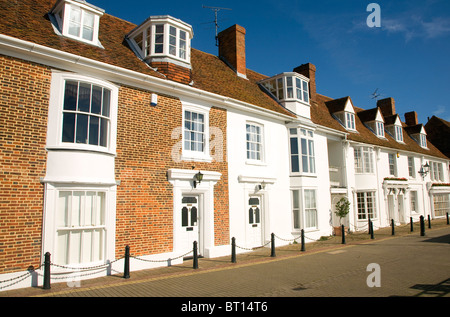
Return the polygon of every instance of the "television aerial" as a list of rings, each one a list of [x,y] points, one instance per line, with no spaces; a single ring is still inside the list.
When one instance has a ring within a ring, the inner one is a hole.
[[[208,6],[203,5],[202,7],[204,8],[211,9],[213,12],[214,10],[215,18],[215,19],[213,23],[215,24],[215,34],[216,46],[218,46],[218,27],[219,29],[218,20],[218,12],[222,10],[233,10],[229,8],[216,7]]]
[[[382,94],[378,93],[379,88],[378,88],[370,95],[372,96],[371,99],[379,100],[378,99],[378,97],[382,96],[380,95]]]

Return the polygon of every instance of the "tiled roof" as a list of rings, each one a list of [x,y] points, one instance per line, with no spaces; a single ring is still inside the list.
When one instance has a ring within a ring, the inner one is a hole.
[[[100,20],[100,27],[99,38],[102,48],[87,44],[60,36],[55,33],[49,19],[48,14],[57,0],[23,0],[19,1],[0,1],[0,33],[66,52],[71,53],[119,67],[164,79],[163,75],[152,69],[137,57],[128,46],[125,37],[136,25],[105,13]],[[294,116],[287,110],[261,90],[257,82],[268,77],[251,70],[247,70],[247,79],[241,78],[222,61],[216,56],[192,48],[191,57],[193,87],[235,99],[286,115]],[[381,139],[374,135],[361,121],[359,115],[355,116],[357,132],[348,133],[348,139],[355,141],[401,150],[410,151],[446,158],[440,151],[429,142],[428,149],[421,148],[408,134],[404,133],[405,144],[398,143],[387,134],[385,139]],[[346,102],[350,97],[335,99],[317,94],[316,99],[311,101],[311,120],[316,124],[342,132],[349,132],[330,114],[344,108]],[[355,112],[359,113],[364,110],[355,107]]]

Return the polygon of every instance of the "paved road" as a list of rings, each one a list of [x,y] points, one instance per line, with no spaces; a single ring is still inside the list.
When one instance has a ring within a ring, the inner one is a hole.
[[[87,296],[116,297],[122,296],[133,297],[184,297],[187,305],[190,297],[191,304],[196,303],[195,297],[234,297],[238,298],[261,297],[380,297],[396,296],[450,297],[450,227],[430,231],[423,237],[417,234],[378,240],[369,240],[361,244],[349,245],[307,254],[301,254],[293,256],[271,258],[259,263],[234,264],[203,271],[189,270],[176,275],[155,277],[110,285],[98,286],[86,289],[81,288],[63,292],[55,292],[47,295],[56,296],[83,297]],[[379,270],[366,270],[371,262],[379,265]],[[369,287],[367,283],[368,277],[371,282],[380,281],[380,286]],[[380,273],[377,280],[376,272]]]

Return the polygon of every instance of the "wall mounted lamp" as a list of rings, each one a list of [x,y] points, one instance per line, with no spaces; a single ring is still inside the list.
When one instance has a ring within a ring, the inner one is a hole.
[[[196,188],[198,183],[198,186],[201,182],[203,178],[203,175],[200,171],[194,175],[194,179],[193,182],[194,188]]]
[[[428,162],[426,162],[426,164],[421,166],[421,167],[418,173],[424,178],[429,172],[430,168],[430,166]]]

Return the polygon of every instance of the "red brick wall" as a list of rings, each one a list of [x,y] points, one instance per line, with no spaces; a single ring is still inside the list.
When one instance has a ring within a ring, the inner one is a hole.
[[[40,182],[40,177],[45,177],[46,159],[46,150],[45,150],[51,74],[49,69],[40,65],[0,55],[0,273],[4,273],[27,269],[30,265],[39,266],[41,251],[43,196],[43,186]]]
[[[122,257],[126,245],[130,246],[133,255],[153,254],[172,251],[173,243],[173,186],[168,182],[166,173],[170,168],[199,169],[217,171],[223,174],[221,179],[215,186],[215,245],[229,244],[228,179],[226,156],[226,148],[222,162],[203,163],[195,162],[175,162],[171,156],[172,147],[181,140],[171,138],[172,130],[182,126],[182,106],[180,100],[165,96],[159,95],[157,107],[150,106],[150,99],[151,93],[127,87],[120,87],[119,97],[116,172],[116,179],[121,182],[117,189],[116,252],[117,257]],[[210,126],[220,128],[226,139],[226,111],[218,108],[212,108],[210,112]]]

